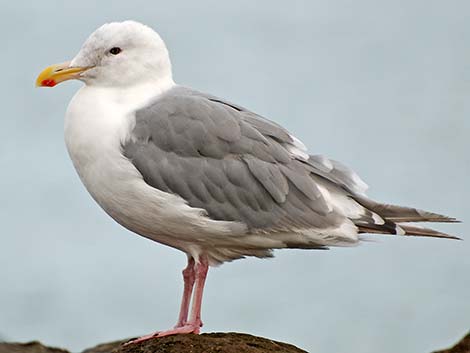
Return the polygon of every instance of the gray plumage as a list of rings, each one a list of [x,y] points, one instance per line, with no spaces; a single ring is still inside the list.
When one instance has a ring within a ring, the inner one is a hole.
[[[212,96],[179,86],[165,93],[148,106],[136,112],[136,122],[131,138],[123,145],[123,152],[141,173],[145,181],[154,188],[180,196],[192,207],[202,209],[208,217],[215,220],[240,222],[246,224],[250,233],[286,232],[313,229],[318,230],[339,227],[345,220],[345,216],[333,208],[320,189],[322,187],[345,196],[348,202],[353,202],[363,208],[363,214],[353,219],[354,224],[370,231],[378,230],[377,233],[397,233],[402,230],[392,220],[398,219],[391,209],[381,214],[382,209],[365,196],[366,184],[351,170],[340,163],[319,155],[313,156],[306,155],[294,138],[281,126],[241,107]],[[426,212],[427,220],[451,219]]]
[[[185,199],[190,206],[204,209],[212,219],[243,222],[253,231],[284,231],[292,229],[325,228],[341,224],[341,218],[330,210],[310,175],[311,167],[304,166],[309,162],[293,158],[286,147],[294,146],[294,142],[286,130],[250,112],[185,88],[178,87],[171,90],[151,105],[136,113],[136,125],[130,141],[123,147],[124,155],[130,159],[141,173],[148,184],[163,191],[174,193]]]

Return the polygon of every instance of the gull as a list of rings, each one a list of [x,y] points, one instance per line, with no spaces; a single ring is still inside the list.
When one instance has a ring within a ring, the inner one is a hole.
[[[444,233],[415,225],[409,222],[456,222],[456,219],[418,209],[378,203],[366,196],[367,186],[355,172],[339,162],[321,155],[309,154],[304,144],[283,127],[237,104],[175,83],[167,48],[160,36],[148,26],[134,21],[107,23],[92,33],[72,61],[50,66],[42,71],[36,81],[36,86],[51,87],[70,79],[80,80],[85,84],[70,101],[65,117],[65,142],[76,171],[87,190],[104,211],[125,228],[146,238],[183,251],[187,256],[187,266],[183,271],[184,287],[179,316],[175,327],[135,339],[132,343],[175,334],[199,333],[202,326],[201,309],[204,285],[209,267],[249,256],[261,258],[273,257],[273,249],[327,249],[333,246],[351,246],[360,243],[362,233],[406,235],[457,238]]]

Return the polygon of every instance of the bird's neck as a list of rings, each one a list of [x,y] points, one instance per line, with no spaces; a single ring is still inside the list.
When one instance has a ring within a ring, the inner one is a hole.
[[[175,86],[175,83],[170,75],[156,80],[148,80],[134,85],[114,87],[107,87],[90,85],[82,88],[89,95],[95,95],[104,99],[109,103],[119,106],[124,110],[129,111],[135,111],[145,106],[162,94]]]
[[[120,147],[128,138],[135,122],[135,112],[148,104],[153,100],[170,89],[176,84],[171,79],[147,82],[137,85],[118,88],[88,85],[80,89],[71,101],[67,110],[65,121],[65,138],[68,150],[76,168],[81,176],[95,164],[101,164],[101,159],[116,160],[120,159]]]

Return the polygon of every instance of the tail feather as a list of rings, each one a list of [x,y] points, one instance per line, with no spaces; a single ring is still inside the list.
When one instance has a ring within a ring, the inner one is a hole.
[[[382,217],[393,222],[401,223],[402,222],[433,222],[456,223],[461,222],[455,218],[435,213],[414,208],[387,204],[382,204],[374,201],[362,196],[354,196],[355,200],[363,206],[370,210],[371,210],[378,214]]]
[[[354,196],[355,200],[364,207],[377,214],[385,220],[385,224],[373,224],[355,223],[361,233],[390,234],[394,234],[408,236],[421,236],[442,238],[451,239],[459,239],[461,238],[431,229],[412,224],[407,224],[410,222],[439,222],[454,223],[459,222],[457,219],[426,211],[413,208],[379,203],[362,196]]]
[[[360,233],[383,234],[395,234],[405,236],[415,236],[432,237],[449,239],[462,240],[462,239],[456,236],[445,233],[428,228],[412,225],[396,224],[395,230],[385,229],[380,226],[369,225],[371,226],[358,226]]]
[[[388,220],[387,221],[386,219],[384,224],[361,224],[355,223],[358,228],[360,233],[368,233],[385,234],[389,234],[404,235],[405,231],[402,229],[400,225],[395,223]]]
[[[462,240],[462,239],[456,236],[447,234],[433,229],[418,226],[414,225],[406,225],[400,224],[400,227],[405,231],[404,235],[409,236],[422,236],[431,237],[444,238],[449,239]]]

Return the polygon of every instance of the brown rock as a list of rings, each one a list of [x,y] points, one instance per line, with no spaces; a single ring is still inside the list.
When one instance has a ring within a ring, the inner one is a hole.
[[[454,346],[453,347],[446,350],[444,350],[433,352],[436,353],[470,353],[470,331],[463,339]]]
[[[129,340],[124,340],[101,344],[83,351],[82,353],[305,353],[307,352],[288,344],[274,341],[264,338],[252,336],[247,334],[233,333],[209,333],[211,334],[193,335],[180,335],[151,340],[142,343],[125,346],[122,344]],[[69,353],[68,351],[58,348],[46,347],[37,341],[26,343],[0,343],[0,353]],[[470,333],[453,347],[446,350],[438,351],[433,353],[470,353]]]
[[[305,353],[307,352],[288,344],[274,341],[264,338],[252,336],[247,334],[233,333],[209,333],[211,334],[193,335],[179,335],[150,340],[141,343],[124,346],[125,340],[102,344],[92,348],[87,349],[81,353],[194,353]],[[67,351],[56,348],[51,348],[44,346],[38,342],[33,342],[24,344],[10,343],[0,343],[0,353],[68,353]]]
[[[58,348],[47,347],[36,341],[25,343],[6,343],[0,342],[0,353],[68,353],[68,351]]]

